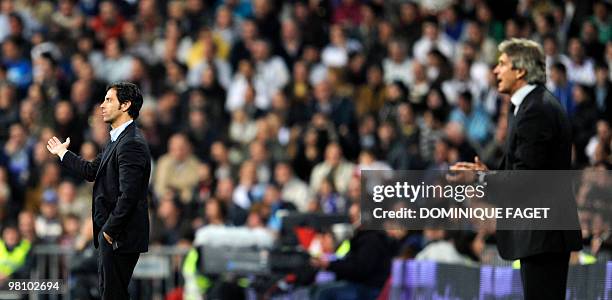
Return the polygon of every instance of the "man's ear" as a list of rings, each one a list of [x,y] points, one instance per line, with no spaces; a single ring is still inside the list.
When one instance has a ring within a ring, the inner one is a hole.
[[[517,79],[524,79],[526,75],[526,70],[522,69],[517,69]]]
[[[131,106],[132,101],[128,101],[128,102],[121,103],[121,109],[123,112],[127,112]]]

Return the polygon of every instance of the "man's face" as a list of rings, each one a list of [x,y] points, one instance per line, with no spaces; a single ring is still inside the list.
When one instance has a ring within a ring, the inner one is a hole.
[[[183,161],[191,154],[190,147],[189,143],[184,136],[176,135],[171,138],[169,142],[168,151],[173,158],[178,161]]]
[[[275,173],[275,178],[280,184],[284,184],[288,182],[291,176],[291,172],[289,166],[285,164],[280,164],[276,166]]]
[[[320,101],[328,101],[331,96],[331,92],[330,87],[329,87],[327,82],[322,82],[315,86],[315,91],[314,91],[316,99]]]
[[[15,229],[11,228],[7,228],[9,229],[5,229],[3,233],[3,237],[2,237],[5,243],[9,246],[16,246],[19,241],[19,237],[18,233]]]
[[[608,71],[606,68],[597,68],[595,73],[596,77],[596,80],[598,84],[605,84],[606,80],[607,82],[609,72]]]
[[[17,46],[11,41],[5,41],[2,45],[2,50],[4,58],[8,60],[13,60],[18,58],[19,54],[18,55],[19,52]]]
[[[514,93],[517,89],[517,83],[519,79],[519,75],[521,72],[517,69],[513,69],[511,59],[503,52],[499,58],[498,63],[493,71],[495,75],[497,80],[497,84],[498,92],[508,94]]]
[[[100,16],[101,18],[105,23],[110,24],[114,22],[115,20],[115,9],[112,3],[110,2],[103,2],[100,6]]]
[[[9,132],[9,138],[15,141],[15,144],[22,146],[25,143],[27,138],[24,130],[22,126],[14,125],[10,127]]]
[[[125,112],[121,110],[122,105],[120,103],[117,97],[115,89],[109,89],[106,94],[104,100],[100,106],[102,109],[102,116],[105,123],[112,124]],[[125,104],[123,106],[125,109]]]
[[[550,77],[551,81],[557,85],[562,83],[562,75],[560,71],[554,68],[551,69]]]
[[[583,50],[582,45],[581,45],[579,40],[575,39],[571,39],[569,43],[569,47],[568,50],[570,58],[575,59],[573,60],[578,60],[582,59],[583,55]]]
[[[326,163],[327,161],[330,165],[335,166],[339,163],[342,157],[341,149],[336,145],[330,145],[326,150],[325,157]]]

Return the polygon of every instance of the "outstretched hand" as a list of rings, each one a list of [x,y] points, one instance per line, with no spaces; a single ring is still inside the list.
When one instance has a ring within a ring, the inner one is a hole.
[[[63,143],[56,137],[54,136],[48,141],[47,148],[50,153],[57,155],[61,157],[67,152],[68,147],[70,143],[70,138],[67,138],[65,142]]]
[[[449,182],[458,183],[462,183],[466,184],[473,183],[476,179],[476,171],[489,171],[488,167],[476,156],[473,163],[469,162],[459,162],[451,166],[450,169],[451,173],[447,174],[446,178]]]
[[[476,156],[474,160],[474,163],[468,162],[460,162],[456,163],[452,166],[450,168],[451,171],[487,171],[489,170],[487,166],[480,160],[478,156]]]

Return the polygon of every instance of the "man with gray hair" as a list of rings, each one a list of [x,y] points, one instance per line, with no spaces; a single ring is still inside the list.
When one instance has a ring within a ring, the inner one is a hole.
[[[499,170],[571,170],[571,130],[568,118],[558,100],[544,86],[546,81],[545,58],[542,48],[534,41],[523,39],[511,39],[501,43],[498,49],[501,54],[494,71],[497,81],[498,92],[511,95],[508,116],[508,132],[504,154]],[[567,277],[570,252],[581,249],[581,234],[579,230],[498,230],[496,235],[499,252],[502,258],[510,260],[520,260],[524,299],[565,299]],[[464,170],[487,171],[487,167],[476,157],[474,163],[463,162],[453,165],[450,170]],[[494,175],[487,182],[497,181]]]

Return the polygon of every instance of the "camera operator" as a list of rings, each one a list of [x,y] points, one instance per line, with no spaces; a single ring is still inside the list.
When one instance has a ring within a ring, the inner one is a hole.
[[[350,249],[347,255],[340,260],[330,261],[324,257],[311,259],[311,265],[316,268],[330,271],[336,274],[336,281],[316,286],[313,291],[314,299],[376,299],[389,275],[392,256],[390,241],[384,231],[365,230],[360,223],[360,207],[358,203],[352,203],[349,212],[352,224],[356,227],[355,232],[350,241]]]

